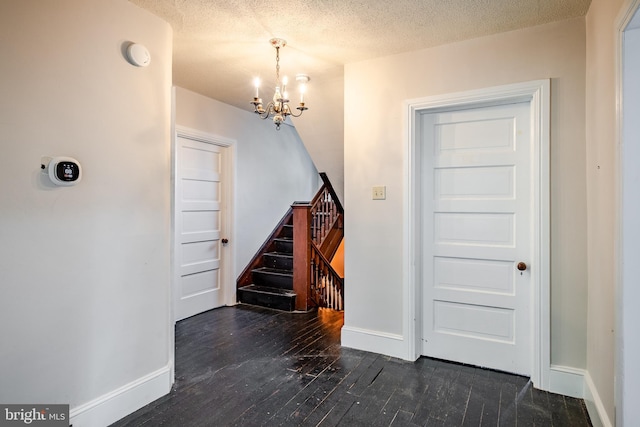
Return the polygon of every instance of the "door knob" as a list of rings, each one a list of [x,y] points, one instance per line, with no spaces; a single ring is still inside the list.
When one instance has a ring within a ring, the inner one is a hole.
[[[517,265],[517,269],[520,271],[523,271],[527,269],[527,265],[523,262],[519,262]]]
[[[221,238],[221,243],[224,245],[228,244],[229,240],[227,238],[223,238],[222,240]]]

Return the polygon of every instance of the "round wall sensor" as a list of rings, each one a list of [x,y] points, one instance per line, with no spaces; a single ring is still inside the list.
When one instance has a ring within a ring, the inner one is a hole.
[[[140,44],[133,43],[128,46],[126,51],[127,55],[127,60],[133,65],[141,67],[145,67],[149,65],[150,61],[150,54],[146,47]]]

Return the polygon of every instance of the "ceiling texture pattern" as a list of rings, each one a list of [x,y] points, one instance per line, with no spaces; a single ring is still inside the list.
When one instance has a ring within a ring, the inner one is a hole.
[[[311,79],[305,98],[309,110],[299,119],[292,120],[318,171],[326,172],[344,204],[344,66],[349,63],[428,48],[459,41],[585,16],[592,0],[271,0],[128,0],[169,22],[173,29],[173,84],[247,111],[253,111],[253,79],[258,76],[263,82],[260,94],[265,103],[272,97],[275,84],[275,51],[268,41],[272,38],[284,38],[288,43],[281,51],[281,76],[309,75]]]
[[[275,85],[275,51],[268,42],[273,37],[284,38],[289,43],[281,52],[281,74],[292,77],[299,72],[311,76],[308,95],[311,100],[314,82],[328,81],[342,75],[344,65],[353,62],[425,48],[551,22],[585,16],[591,0],[300,0],[129,0],[168,22],[174,30],[173,75],[174,84],[240,108],[251,110],[252,80],[258,75],[268,88]]]

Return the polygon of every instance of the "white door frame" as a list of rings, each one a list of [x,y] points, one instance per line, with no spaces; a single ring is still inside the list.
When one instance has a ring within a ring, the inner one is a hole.
[[[422,333],[421,252],[421,170],[420,133],[418,115],[436,109],[494,105],[515,102],[530,102],[531,108],[533,153],[532,170],[533,207],[532,218],[534,226],[531,279],[532,283],[532,305],[531,332],[533,353],[530,379],[537,388],[549,390],[550,356],[550,184],[549,178],[550,122],[550,80],[534,81],[405,101],[404,111],[405,133],[404,167],[406,172],[404,179],[403,246],[404,253],[403,278],[403,328],[407,359],[414,360],[420,357]]]
[[[176,241],[175,237],[176,221],[176,202],[175,198],[177,181],[176,176],[178,166],[176,152],[178,146],[177,141],[178,137],[211,144],[227,148],[227,154],[223,168],[223,187],[222,191],[223,197],[222,201],[224,226],[227,231],[225,237],[229,239],[229,243],[225,248],[221,261],[224,305],[234,305],[236,301],[235,282],[233,272],[233,268],[235,264],[234,226],[233,221],[234,217],[234,189],[235,167],[235,140],[230,139],[182,126],[176,124],[174,133],[172,167],[172,229],[171,264],[172,277],[171,294],[171,314],[172,324],[175,324],[175,296],[178,291],[177,287],[179,282],[179,270],[175,258],[175,249]]]
[[[615,420],[622,425],[635,425],[640,418],[636,404],[640,395],[640,372],[637,361],[640,356],[640,340],[637,334],[637,326],[640,321],[640,313],[636,307],[640,292],[637,286],[640,267],[636,259],[640,251],[640,202],[637,187],[640,163],[640,129],[637,118],[640,113],[640,99],[635,91],[630,86],[630,75],[638,79],[640,68],[640,54],[637,48],[640,31],[640,0],[627,0],[617,21],[616,48],[616,73],[617,121],[616,138],[618,150],[617,203],[617,224],[616,261],[617,278],[615,303],[616,323],[616,375],[614,398],[616,411]],[[634,48],[629,47],[625,40],[625,33],[633,30]]]

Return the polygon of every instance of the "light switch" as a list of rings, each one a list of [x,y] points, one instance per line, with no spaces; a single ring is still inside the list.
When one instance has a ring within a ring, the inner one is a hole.
[[[372,199],[375,200],[385,200],[386,198],[386,186],[373,186],[372,191]]]

